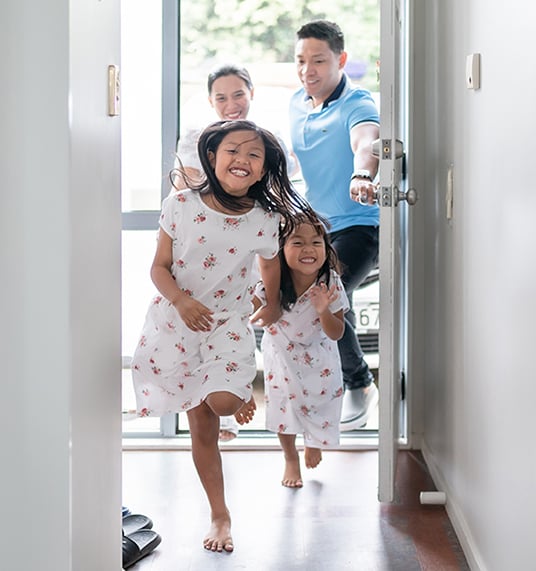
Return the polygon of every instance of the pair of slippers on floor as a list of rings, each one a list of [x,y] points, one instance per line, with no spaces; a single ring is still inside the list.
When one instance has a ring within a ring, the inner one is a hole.
[[[122,549],[123,569],[127,569],[152,552],[161,542],[161,536],[152,529],[153,523],[149,517],[141,514],[132,514],[130,513],[122,517],[123,538],[122,543]]]

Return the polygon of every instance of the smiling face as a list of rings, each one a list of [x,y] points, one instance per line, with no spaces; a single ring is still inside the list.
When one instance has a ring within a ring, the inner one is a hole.
[[[320,269],[323,265],[326,259],[326,247],[324,237],[310,224],[303,223],[297,226],[293,233],[286,239],[283,249],[284,256],[288,266],[294,275],[298,275],[303,278],[310,278],[312,283],[316,278]]]
[[[249,188],[263,177],[265,172],[265,146],[259,135],[251,130],[232,131],[223,138],[215,153],[209,151],[209,159],[216,176],[225,192],[231,196],[240,197],[246,196]]]
[[[344,51],[339,54],[334,53],[330,48],[328,42],[314,38],[303,38],[296,43],[295,56],[298,76],[307,94],[312,97],[314,105],[317,106],[328,98],[340,82],[347,55]]]
[[[220,119],[227,120],[246,119],[248,115],[251,102],[253,95],[253,89],[249,89],[245,81],[237,75],[231,74],[220,77],[213,82],[209,98],[209,102],[214,108]]]

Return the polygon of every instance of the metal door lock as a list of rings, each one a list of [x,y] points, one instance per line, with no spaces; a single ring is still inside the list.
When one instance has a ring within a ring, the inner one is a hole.
[[[383,160],[387,160],[391,159],[392,143],[390,139],[377,139],[372,142],[372,153],[375,157],[380,158]],[[403,142],[397,139],[395,143],[395,158],[398,159],[403,157],[404,153],[404,147]]]

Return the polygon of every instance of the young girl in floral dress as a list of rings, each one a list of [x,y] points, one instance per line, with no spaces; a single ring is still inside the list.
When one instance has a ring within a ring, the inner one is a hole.
[[[187,411],[191,435],[193,459],[211,508],[211,527],[204,541],[205,548],[214,551],[232,551],[231,522],[224,494],[223,475],[218,440],[220,416],[235,415],[240,423],[250,422],[256,407],[252,395],[252,382],[256,375],[255,342],[249,319],[252,311],[252,271],[257,258],[267,293],[267,304],[252,317],[268,326],[280,315],[279,294],[280,263],[277,256],[279,223],[292,226],[297,210],[315,216],[308,205],[293,189],[287,175],[284,152],[273,135],[248,121],[221,121],[208,126],[199,137],[198,150],[205,177],[199,184],[168,197],[163,202],[157,247],[150,275],[160,293],[150,305],[140,339],[132,360],[132,372],[139,416],[158,416],[172,412]]]
[[[319,220],[315,222],[305,217],[298,217],[293,228],[283,228],[280,240],[281,280],[281,301],[284,312],[277,322],[266,327],[262,342],[265,381],[266,429],[277,433],[284,453],[285,467],[282,484],[288,487],[303,487],[299,456],[296,444],[296,434],[303,434],[305,446],[305,466],[312,469],[321,462],[323,448],[337,445],[339,441],[339,425],[343,394],[342,373],[337,343],[344,331],[344,313],[350,306],[337,272],[337,257],[330,243],[324,224]],[[255,307],[260,307],[268,301],[264,284],[258,284],[256,291]]]

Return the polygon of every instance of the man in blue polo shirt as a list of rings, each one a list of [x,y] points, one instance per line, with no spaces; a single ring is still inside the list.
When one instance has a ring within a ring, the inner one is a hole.
[[[370,92],[353,86],[343,70],[348,56],[344,49],[344,36],[338,25],[324,20],[314,20],[298,29],[295,56],[298,75],[303,87],[292,96],[290,107],[290,125],[293,150],[299,160],[306,187],[306,196],[315,210],[329,220],[331,241],[343,265],[342,280],[351,304],[353,291],[378,262],[379,222],[379,208],[375,199],[373,179],[377,176],[378,160],[372,154],[371,142],[379,138],[379,114]],[[378,392],[355,333],[355,314],[351,311],[345,315],[346,325],[344,335],[338,345],[341,358],[345,391],[341,420],[341,430],[350,430],[363,427],[378,401]]]

